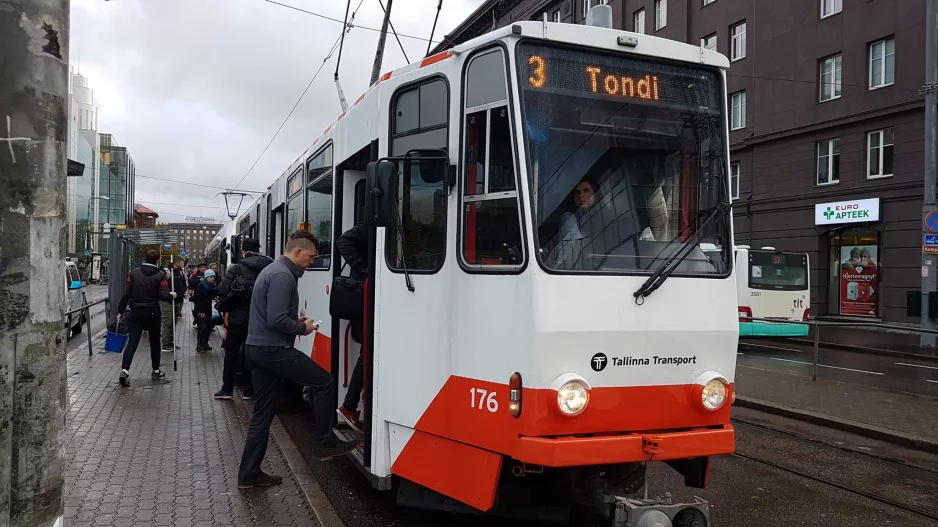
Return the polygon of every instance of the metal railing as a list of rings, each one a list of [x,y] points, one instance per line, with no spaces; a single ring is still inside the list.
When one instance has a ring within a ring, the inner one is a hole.
[[[90,358],[93,354],[92,339],[91,328],[92,316],[90,308],[102,303],[105,303],[105,315],[106,317],[109,310],[110,300],[108,297],[89,303],[87,303],[78,308],[66,312],[65,314],[66,318],[75,313],[84,312],[86,324],[86,331],[88,347],[88,354]]]
[[[873,327],[879,329],[886,329],[899,330],[912,333],[928,333],[938,335],[938,330],[927,329],[871,322],[851,322],[845,321],[841,322],[812,320],[808,321],[803,321],[773,318],[766,318],[739,316],[739,322],[765,322],[775,324],[790,324],[805,325],[814,328],[813,353],[813,371],[812,380],[817,381],[819,349],[820,342],[819,338],[820,332],[820,328],[825,326],[834,327]]]

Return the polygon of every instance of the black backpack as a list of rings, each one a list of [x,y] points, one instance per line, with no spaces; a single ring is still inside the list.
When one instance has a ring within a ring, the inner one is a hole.
[[[237,266],[236,275],[231,284],[227,295],[216,302],[216,309],[221,313],[226,313],[249,304],[253,291],[253,284],[247,284],[241,273],[240,266]]]

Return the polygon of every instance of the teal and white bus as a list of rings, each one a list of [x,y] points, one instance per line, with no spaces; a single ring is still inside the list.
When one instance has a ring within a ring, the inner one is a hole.
[[[745,245],[735,247],[738,306],[739,318],[752,317],[763,319],[777,319],[779,322],[753,321],[740,321],[740,337],[802,337],[808,335],[808,326],[804,324],[792,324],[785,321],[808,321],[810,313],[810,292],[809,259],[807,253],[781,252],[772,247],[753,249]]]

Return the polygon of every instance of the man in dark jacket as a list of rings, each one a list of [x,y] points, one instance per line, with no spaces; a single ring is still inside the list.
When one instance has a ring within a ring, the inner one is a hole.
[[[150,250],[145,255],[145,263],[130,271],[123,296],[118,307],[118,316],[123,319],[126,308],[131,308],[126,320],[130,338],[124,351],[119,381],[122,386],[129,386],[129,369],[144,330],[149,334],[152,368],[151,378],[158,379],[166,376],[160,369],[161,350],[160,346],[161,316],[159,302],[173,298],[177,293],[170,292],[166,275],[163,270],[158,267],[159,255],[158,251]]]
[[[203,262],[198,265],[196,269],[189,276],[187,285],[190,301],[191,302],[196,287],[199,283],[207,269],[207,264]],[[198,326],[198,320],[196,316],[196,311],[193,304],[192,315],[193,313],[193,326]]]
[[[171,297],[169,301],[160,301],[162,324],[162,349],[166,352],[174,352],[177,348],[174,341],[174,320],[179,318],[181,311],[181,304],[187,288],[186,278],[182,270],[183,262],[177,259],[173,262],[173,266],[170,271],[172,275],[169,280],[171,290],[176,293],[175,297]]]
[[[313,453],[321,460],[344,455],[356,447],[360,440],[356,439],[340,443],[333,433],[335,384],[332,376],[308,356],[294,347],[296,336],[313,334],[317,327],[314,322],[305,316],[299,316],[298,280],[313,262],[317,252],[317,241],[310,232],[297,231],[290,235],[283,255],[261,271],[254,285],[250,309],[246,356],[252,371],[253,382],[257,397],[245,443],[238,476],[238,488],[242,489],[258,486],[276,485],[282,482],[282,477],[263,473],[261,466],[268,445],[270,426],[274,416],[278,389],[284,380],[312,389],[314,424]]]
[[[247,338],[252,290],[258,275],[273,259],[258,253],[260,246],[259,241],[245,238],[242,242],[242,256],[238,263],[229,266],[218,288],[218,306],[224,309],[226,321],[226,335],[222,346],[225,351],[223,374],[223,384],[221,390],[213,396],[217,399],[232,399],[237,374],[240,372],[243,385],[242,399],[252,399],[254,395],[250,370],[244,362],[243,346]]]
[[[361,281],[365,280],[368,274],[367,263],[367,251],[368,231],[364,222],[360,222],[340,236],[335,242],[335,246],[341,256],[350,267],[350,278]],[[350,426],[360,432],[361,428],[360,421],[358,417],[358,406],[363,388],[363,365],[360,353],[349,380],[348,389],[343,403],[338,409],[338,414]],[[363,312],[357,318],[350,320],[352,339],[358,343],[362,343],[363,317]]]
[[[214,324],[212,318],[212,301],[217,295],[216,274],[210,269],[208,269],[193,290],[192,301],[198,328],[197,333],[197,345],[196,349],[198,352],[209,351],[212,349],[208,342],[211,335]]]

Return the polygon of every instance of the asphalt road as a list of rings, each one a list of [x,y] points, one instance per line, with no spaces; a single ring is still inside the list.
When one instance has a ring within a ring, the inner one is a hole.
[[[887,356],[823,348],[819,350],[818,371],[819,378],[865,385],[924,395],[938,396],[938,362],[926,361],[896,356]],[[796,343],[782,343],[746,340],[740,342],[737,367],[750,367],[810,377],[813,370],[813,347]]]
[[[938,515],[938,455],[900,448],[865,438],[742,408],[734,408],[737,432],[737,452],[743,456],[723,456],[713,460],[708,487],[702,490],[684,488],[682,477],[664,464],[654,464],[649,471],[650,495],[671,491],[676,499],[704,498],[711,503],[712,525],[719,527],[790,527],[794,525],[849,525],[853,527],[880,527],[884,525],[933,526],[936,520],[902,509],[908,507]],[[375,491],[348,460],[341,459],[321,464],[310,456],[310,420],[299,405],[286,405],[279,414],[333,506],[347,527],[426,526],[484,527],[526,525],[517,521],[474,516],[464,516],[402,508],[395,505],[393,491]],[[876,497],[895,503],[882,503]]]

